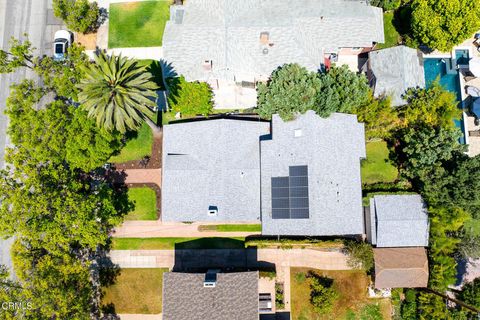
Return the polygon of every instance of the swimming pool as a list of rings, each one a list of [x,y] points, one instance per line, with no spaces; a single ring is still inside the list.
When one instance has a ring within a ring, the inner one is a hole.
[[[454,93],[459,104],[459,108],[461,108],[462,95],[461,91],[459,73],[454,62],[452,59],[446,58],[426,58],[424,61],[424,69],[426,88],[428,89],[437,78],[439,79],[439,83],[448,91]],[[465,136],[463,118],[455,121],[455,125],[464,133],[460,139],[460,143],[465,144]]]

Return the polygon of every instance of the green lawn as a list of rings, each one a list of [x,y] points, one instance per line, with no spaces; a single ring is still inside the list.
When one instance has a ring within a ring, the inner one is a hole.
[[[389,151],[385,141],[376,141],[372,142],[367,142],[366,148],[367,158],[362,161],[361,170],[362,181],[364,184],[383,183],[387,183],[394,182],[398,176],[398,170],[389,160]]]
[[[238,249],[245,248],[245,238],[113,238],[113,250],[161,250],[184,249]]]
[[[400,34],[397,31],[393,23],[394,17],[394,11],[384,12],[384,16],[383,19],[384,23],[385,43],[383,44],[380,43],[376,46],[379,48],[386,48],[396,46],[400,42],[401,38]]]
[[[104,289],[105,294],[102,300],[102,305],[106,305],[113,304],[116,313],[137,314],[157,314],[162,312],[162,287],[163,273],[168,271],[168,269],[152,268],[145,269],[139,268],[129,268],[127,269],[121,269],[120,273],[117,277],[114,284]]]
[[[221,224],[217,225],[203,225],[199,226],[199,231],[206,231],[227,232],[261,232],[261,224]]]
[[[135,209],[127,215],[126,220],[157,220],[156,205],[156,194],[154,190],[148,187],[138,187],[128,189],[128,195],[130,200],[134,202]]]
[[[115,3],[110,5],[109,10],[109,39],[108,48],[134,47],[144,47],[161,46],[165,24],[169,19],[169,8],[171,1],[144,1],[138,2]]]
[[[151,156],[153,141],[153,134],[151,129],[145,122],[140,129],[135,133],[128,133],[127,142],[118,155],[112,156],[108,162],[119,163],[135,160],[140,160],[146,156]]]

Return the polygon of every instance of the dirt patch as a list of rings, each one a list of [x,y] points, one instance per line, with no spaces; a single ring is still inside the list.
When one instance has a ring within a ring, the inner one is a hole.
[[[131,11],[136,10],[138,7],[140,3],[140,2],[136,1],[138,2],[131,2],[121,3],[120,5],[122,9],[122,10]]]
[[[75,41],[85,47],[86,50],[95,50],[96,48],[96,44],[97,34],[95,33],[85,34],[79,33],[75,33]]]
[[[137,160],[130,161],[122,163],[115,163],[115,167],[117,170],[136,169],[154,169],[162,167],[162,150],[163,134],[154,134],[153,139],[152,151],[152,155],[149,159]]]

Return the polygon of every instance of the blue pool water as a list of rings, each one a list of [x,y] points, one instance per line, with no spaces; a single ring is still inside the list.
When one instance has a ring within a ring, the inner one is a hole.
[[[424,70],[426,85],[428,89],[434,81],[438,78],[441,85],[447,90],[454,93],[459,103],[459,107],[461,108],[461,90],[460,85],[459,72],[456,68],[456,65],[452,65],[452,59],[448,59],[426,58],[424,61]],[[462,131],[463,135],[460,140],[460,143],[465,144],[464,130],[463,119],[455,120],[455,125]],[[460,57],[462,50],[457,50],[456,53]],[[468,57],[468,50],[467,55]]]

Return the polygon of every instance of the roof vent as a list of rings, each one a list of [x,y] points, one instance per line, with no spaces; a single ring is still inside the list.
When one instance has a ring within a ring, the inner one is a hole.
[[[175,24],[181,24],[183,23],[184,11],[183,9],[179,9],[175,10],[175,17],[174,15],[175,19]]]
[[[260,35],[260,43],[264,45],[267,45],[269,42],[269,32],[261,32]]]
[[[268,54],[269,51],[268,48],[264,48],[262,51],[262,52],[264,55]]]
[[[214,288],[216,285],[217,278],[217,274],[220,270],[215,269],[213,270],[208,270],[206,274],[205,275],[204,283],[204,287]]]
[[[206,71],[211,71],[212,69],[212,60],[204,60],[203,65],[203,69]]]
[[[209,206],[208,211],[208,215],[211,216],[216,216],[218,213],[218,207],[216,206]]]

